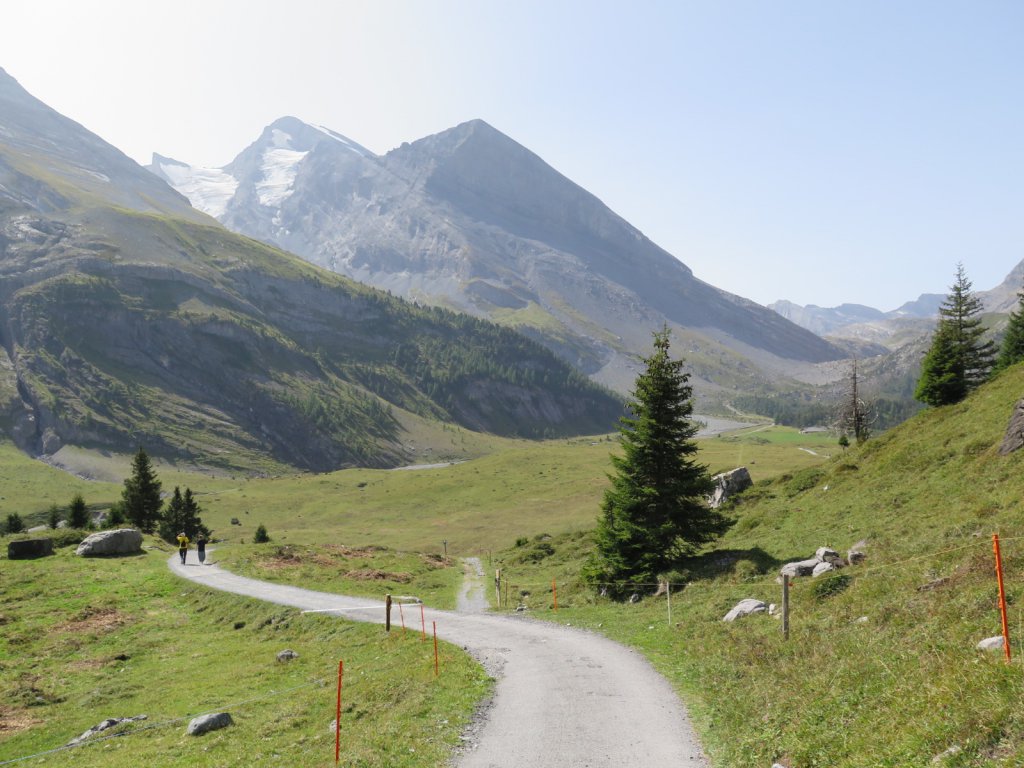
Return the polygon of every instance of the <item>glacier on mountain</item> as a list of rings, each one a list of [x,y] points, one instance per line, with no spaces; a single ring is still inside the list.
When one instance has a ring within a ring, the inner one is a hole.
[[[179,192],[189,199],[193,207],[217,219],[224,214],[228,203],[234,195],[239,183],[235,178],[221,169],[195,167],[165,158],[155,156],[151,169],[155,170]]]

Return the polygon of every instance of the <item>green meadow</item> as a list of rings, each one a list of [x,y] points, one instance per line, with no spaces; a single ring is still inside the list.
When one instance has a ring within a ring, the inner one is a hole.
[[[638,648],[672,681],[687,703],[716,768],[771,765],[843,767],[940,765],[945,766],[1020,766],[1024,738],[1020,662],[975,650],[977,641],[1000,632],[990,534],[1002,535],[1013,634],[1024,628],[1020,575],[1024,560],[1022,456],[996,453],[1013,404],[1024,387],[1024,371],[1012,369],[959,405],[925,412],[904,425],[844,451],[827,435],[764,426],[700,440],[700,459],[713,473],[747,465],[756,484],[727,509],[735,521],[727,535],[671,574],[671,592],[643,590],[635,604],[612,603],[578,578],[616,444],[614,436],[535,443],[496,441],[491,451],[431,469],[388,471],[359,470],[257,479],[200,476],[158,467],[163,480],[192,486],[220,543],[214,558],[239,571],[264,578],[366,595],[415,594],[440,607],[453,606],[460,579],[459,557],[476,556],[502,573],[505,601],[497,611],[524,606],[536,617],[592,628]],[[783,640],[779,618],[759,614],[728,625],[720,618],[745,596],[780,603],[777,567],[829,545],[844,553],[861,543],[868,559],[833,576],[793,581],[790,639]],[[20,752],[51,729],[38,724],[0,738],[0,754]],[[84,484],[83,494],[99,507],[117,498],[118,484]],[[4,453],[4,472],[16,469],[23,476],[54,471]],[[194,588],[173,581],[158,557],[151,576],[199,600]],[[474,696],[487,689],[485,681],[464,658],[463,674]],[[82,566],[63,554],[30,567],[48,569]],[[207,630],[211,637],[240,637],[225,618]],[[236,598],[203,594],[221,607],[216,615],[234,614]],[[453,723],[473,710],[470,695],[456,703],[462,714],[439,717]],[[273,541],[253,545],[252,533],[262,522]],[[338,632],[380,632],[317,619]],[[295,729],[310,739],[325,738],[304,721]],[[420,750],[415,765],[444,763]],[[410,719],[432,719],[432,702]],[[171,641],[154,627],[154,648]],[[16,711],[35,713],[59,704],[49,703]],[[399,713],[373,713],[385,724]],[[60,493],[79,489],[72,477]],[[0,560],[5,576],[15,564]],[[13,612],[5,594],[4,615]]]

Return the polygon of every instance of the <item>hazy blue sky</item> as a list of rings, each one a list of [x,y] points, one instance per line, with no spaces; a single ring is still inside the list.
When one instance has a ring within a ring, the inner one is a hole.
[[[590,191],[694,270],[698,278],[765,304],[780,298],[828,306],[851,301],[889,310],[922,292],[945,293],[961,260],[978,290],[998,285],[1024,254],[1024,2],[920,0],[634,2],[531,0],[344,1],[35,0],[5,4],[0,25],[0,65],[33,94],[145,164],[153,150],[197,165],[225,165],[271,121],[286,114],[329,126],[379,153],[474,117],[485,119]]]

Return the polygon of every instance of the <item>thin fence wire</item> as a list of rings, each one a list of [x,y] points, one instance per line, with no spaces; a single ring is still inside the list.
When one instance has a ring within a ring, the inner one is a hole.
[[[762,588],[777,588],[779,573],[769,579],[734,583],[714,584],[704,580],[684,582],[643,582],[621,581],[599,582],[587,586],[599,589],[607,587],[650,588],[658,589],[672,587],[674,594],[681,595],[689,590],[709,591],[714,590],[726,591],[747,590]],[[855,566],[855,574],[862,575],[892,569],[947,554],[979,547],[991,548],[991,541],[987,539],[979,539],[970,543],[955,547],[946,548],[896,561],[890,561],[869,566]],[[551,591],[551,582],[521,582],[511,579],[506,579],[503,572],[502,582],[508,581],[510,589],[522,590]],[[1024,540],[1024,535],[1006,538],[1000,537],[1001,543]],[[571,598],[571,593],[566,593],[566,598]],[[566,603],[565,607],[570,607],[572,603]],[[567,586],[573,582],[564,582]]]

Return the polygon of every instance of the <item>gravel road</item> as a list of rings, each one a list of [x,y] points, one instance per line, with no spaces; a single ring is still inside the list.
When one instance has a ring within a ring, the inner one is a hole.
[[[466,747],[453,759],[457,768],[540,768],[707,767],[708,763],[690,725],[686,711],[670,686],[639,654],[596,634],[525,617],[439,611],[427,608],[426,619],[437,623],[439,637],[466,648],[497,680],[494,696],[464,736]],[[212,565],[201,566],[193,561],[181,566],[176,553],[169,561],[170,568],[180,576],[205,586],[305,610],[328,610],[348,619],[383,623],[384,602],[320,592],[244,578]]]

